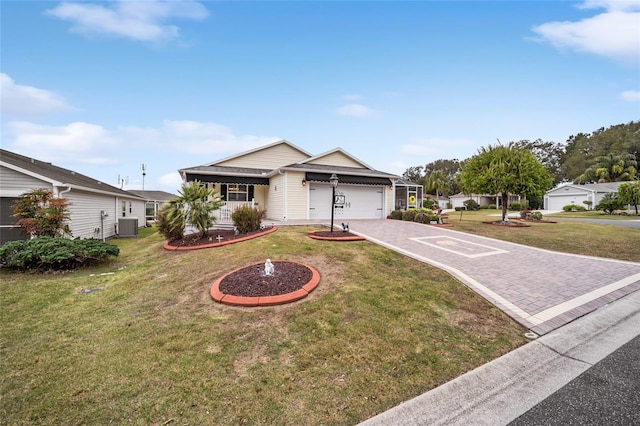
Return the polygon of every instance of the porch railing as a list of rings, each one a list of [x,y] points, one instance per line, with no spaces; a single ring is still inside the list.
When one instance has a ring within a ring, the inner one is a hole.
[[[226,201],[223,206],[219,209],[215,211],[215,215],[216,223],[221,224],[228,224],[233,222],[231,217],[234,212],[239,208],[243,206],[254,207],[257,205],[253,200],[248,202],[238,201]]]

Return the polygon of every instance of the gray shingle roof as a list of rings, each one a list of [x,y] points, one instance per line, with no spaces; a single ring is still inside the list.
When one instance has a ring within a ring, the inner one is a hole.
[[[151,190],[147,191],[139,190],[131,190],[127,192],[129,192],[150,201],[167,201],[171,199],[176,197],[176,195],[163,191],[159,191]]]
[[[54,183],[54,185],[80,187],[91,191],[111,193],[115,195],[124,196],[131,198],[140,198],[134,194],[102,182],[82,174],[45,162],[21,155],[2,149],[0,149],[0,161],[11,165],[18,168],[32,173]]]

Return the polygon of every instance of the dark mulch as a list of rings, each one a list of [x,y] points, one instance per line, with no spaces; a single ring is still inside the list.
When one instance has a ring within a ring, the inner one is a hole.
[[[530,225],[528,224],[523,223],[511,220],[509,221],[503,221],[500,220],[496,221],[487,221],[482,223],[493,225],[511,227],[517,228],[518,227],[522,228],[523,227],[530,227]]]
[[[311,270],[307,267],[298,263],[282,261],[274,261],[274,274],[270,276],[264,276],[264,264],[249,266],[235,271],[223,278],[219,285],[219,289],[222,293],[230,295],[249,297],[274,296],[293,292],[299,289],[310,281],[313,275]]]
[[[315,231],[312,233],[316,236],[323,237],[332,237],[336,238],[345,237],[356,237],[359,236],[348,231],[333,231],[333,233],[330,231]]]
[[[215,243],[228,241],[253,235],[258,234],[263,232],[271,227],[264,228],[266,229],[235,235],[235,230],[225,230],[215,229],[209,230],[204,238],[200,237],[199,233],[187,235],[181,239],[169,241],[168,245],[174,247],[182,247],[186,246],[191,247]],[[221,236],[221,240],[218,240],[217,236]]]

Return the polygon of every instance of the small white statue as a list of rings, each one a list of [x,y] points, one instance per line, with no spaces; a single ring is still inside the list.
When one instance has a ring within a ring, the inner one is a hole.
[[[266,259],[264,270],[265,276],[272,276],[274,273],[274,266],[271,260],[272,259]]]

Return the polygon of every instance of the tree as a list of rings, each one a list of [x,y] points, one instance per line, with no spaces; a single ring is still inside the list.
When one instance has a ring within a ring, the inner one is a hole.
[[[525,149],[531,152],[549,172],[554,177],[554,184],[557,184],[563,181],[564,177],[560,166],[563,149],[562,145],[558,143],[536,139],[535,141],[521,140],[515,143],[516,147]]]
[[[402,176],[406,180],[422,185],[424,185],[425,178],[423,174],[423,166],[413,166],[406,169]]]
[[[580,133],[570,136],[566,142],[564,152],[561,156],[561,170],[564,178],[578,183],[577,178],[581,176],[589,166],[595,163],[598,157],[605,156],[610,153],[633,154],[636,160],[640,160],[640,121],[633,121],[626,124],[613,125],[606,129],[603,127],[591,133]]]
[[[623,209],[623,203],[615,193],[606,193],[603,197],[601,201],[596,205],[595,209],[604,211],[605,213],[612,214],[615,210]]]
[[[16,225],[22,228],[33,237],[45,236],[56,237],[67,235],[72,235],[69,227],[66,222],[70,219],[70,214],[68,208],[69,204],[66,199],[62,198],[54,197],[53,192],[47,189],[34,189],[24,193],[12,205],[13,215],[18,218]]]
[[[640,205],[640,181],[632,181],[634,182],[625,183],[621,184],[618,188],[618,197],[623,204],[632,205],[635,207],[635,212],[638,216],[638,205]]]
[[[460,174],[460,179],[465,193],[484,193],[500,195],[502,207],[502,221],[506,220],[509,194],[528,195],[540,195],[552,186],[553,179],[547,170],[536,158],[532,153],[515,145],[512,141],[506,146],[501,145],[482,147],[477,154],[467,161]]]
[[[578,178],[579,183],[596,182],[600,183],[607,182],[628,181],[634,179],[637,172],[637,162],[634,154],[615,154],[611,153],[606,155],[598,157],[593,165],[592,165]]]
[[[425,187],[427,191],[435,191],[436,197],[439,197],[440,193],[445,193],[449,188],[449,182],[447,178],[441,170],[437,170],[430,173],[426,176],[426,180]]]
[[[425,176],[427,176],[436,171],[440,171],[446,176],[448,183],[448,190],[450,194],[454,194],[460,192],[460,187],[457,181],[457,178],[464,163],[456,159],[450,160],[440,159],[427,164],[424,168]]]
[[[201,237],[206,236],[207,230],[215,224],[215,220],[212,213],[223,205],[220,195],[212,189],[208,189],[197,180],[190,182],[184,183],[180,191],[178,191],[179,196],[171,199],[163,210],[165,217],[169,224],[169,228],[175,233],[177,229],[182,229],[182,234],[187,223],[197,228]]]

